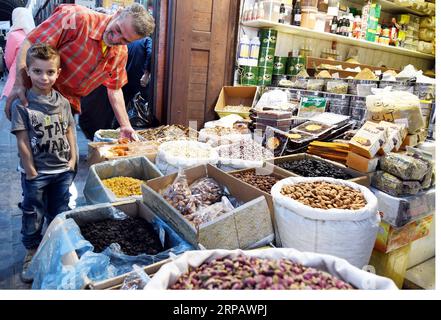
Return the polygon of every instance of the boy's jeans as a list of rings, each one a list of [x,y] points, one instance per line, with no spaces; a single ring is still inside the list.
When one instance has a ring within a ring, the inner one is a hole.
[[[38,247],[42,239],[42,230],[45,217],[48,225],[60,212],[69,210],[68,206],[70,195],[69,188],[76,174],[73,170],[57,174],[40,174],[32,180],[27,180],[26,175],[22,173],[21,178],[23,193],[23,200],[21,203],[21,208],[23,212],[22,221],[22,242],[26,249],[34,249]]]

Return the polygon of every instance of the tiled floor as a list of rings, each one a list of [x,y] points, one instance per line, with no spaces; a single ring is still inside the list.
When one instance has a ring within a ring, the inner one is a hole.
[[[21,199],[20,175],[16,170],[18,159],[17,154],[16,139],[9,131],[10,122],[6,118],[4,112],[4,99],[0,104],[0,289],[29,289],[31,286],[20,281],[20,276],[25,250],[21,242],[21,212],[17,206]],[[78,141],[80,156],[80,160],[79,171],[74,182],[78,192],[78,197],[76,200],[76,206],[84,205],[83,189],[88,170],[86,162],[87,154],[87,140],[79,130],[78,135]],[[0,81],[0,94],[3,90],[5,81]]]

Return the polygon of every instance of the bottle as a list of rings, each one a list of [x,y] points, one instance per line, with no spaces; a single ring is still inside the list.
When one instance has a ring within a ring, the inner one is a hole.
[[[250,55],[249,57],[251,66],[257,66],[258,64],[259,53],[260,47],[260,40],[258,36],[255,36],[250,43]]]
[[[361,38],[361,19],[359,15],[356,15],[353,26],[352,35],[354,38],[359,39]]]
[[[239,44],[239,64],[242,65],[247,65],[249,64],[250,46],[250,41],[247,35],[245,34],[241,36]]]
[[[351,27],[350,27],[351,25],[350,20],[351,19],[347,18],[345,20],[345,34],[343,34],[347,37],[349,37],[349,33],[350,35],[349,31]]]
[[[338,21],[337,16],[334,16],[332,20],[331,26],[331,30],[330,32],[335,34],[337,33]]]
[[[293,12],[293,17],[294,15],[293,21],[293,25],[296,26],[300,26],[301,22],[301,9],[300,0],[297,0],[294,7]]]
[[[336,34],[341,35],[342,29],[342,23],[343,19],[339,19],[338,21]]]
[[[394,46],[398,46],[398,34],[399,26],[397,23],[395,18],[392,18],[391,22],[390,31],[390,44]]]
[[[250,19],[254,20],[257,20],[258,18],[259,12],[258,1],[255,1],[253,7],[252,14],[252,18]]]
[[[280,6],[279,12],[279,16],[278,23],[280,23],[284,24],[285,22],[285,12],[286,12],[284,3],[283,2]]]

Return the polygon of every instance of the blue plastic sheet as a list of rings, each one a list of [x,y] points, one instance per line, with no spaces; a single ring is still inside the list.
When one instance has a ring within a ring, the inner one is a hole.
[[[155,230],[158,234],[166,250],[155,255],[142,254],[137,256],[129,256],[120,251],[119,244],[113,244],[100,253],[94,253],[92,244],[83,237],[77,224],[74,219],[70,218],[72,212],[59,215],[50,225],[42,242],[33,260],[28,272],[34,279],[32,289],[81,289],[90,281],[101,281],[131,271],[133,264],[145,266],[168,258],[170,253],[178,255],[188,250],[193,250],[192,246],[183,239],[159,218],[155,217],[152,223]],[[95,211],[101,218],[105,217],[115,219],[121,219],[122,211],[109,206],[105,210]],[[72,255],[73,251],[75,259],[71,259],[67,264],[62,262],[62,258],[67,254]],[[87,206],[80,209],[85,213]],[[92,210],[90,216],[94,215]]]

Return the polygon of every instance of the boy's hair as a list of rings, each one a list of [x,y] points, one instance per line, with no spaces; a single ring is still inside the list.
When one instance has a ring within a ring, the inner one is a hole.
[[[58,67],[60,67],[60,56],[57,50],[45,43],[36,43],[29,48],[26,55],[26,66],[29,68],[32,63],[33,63],[35,59],[45,60],[46,61],[54,59],[56,59]]]

